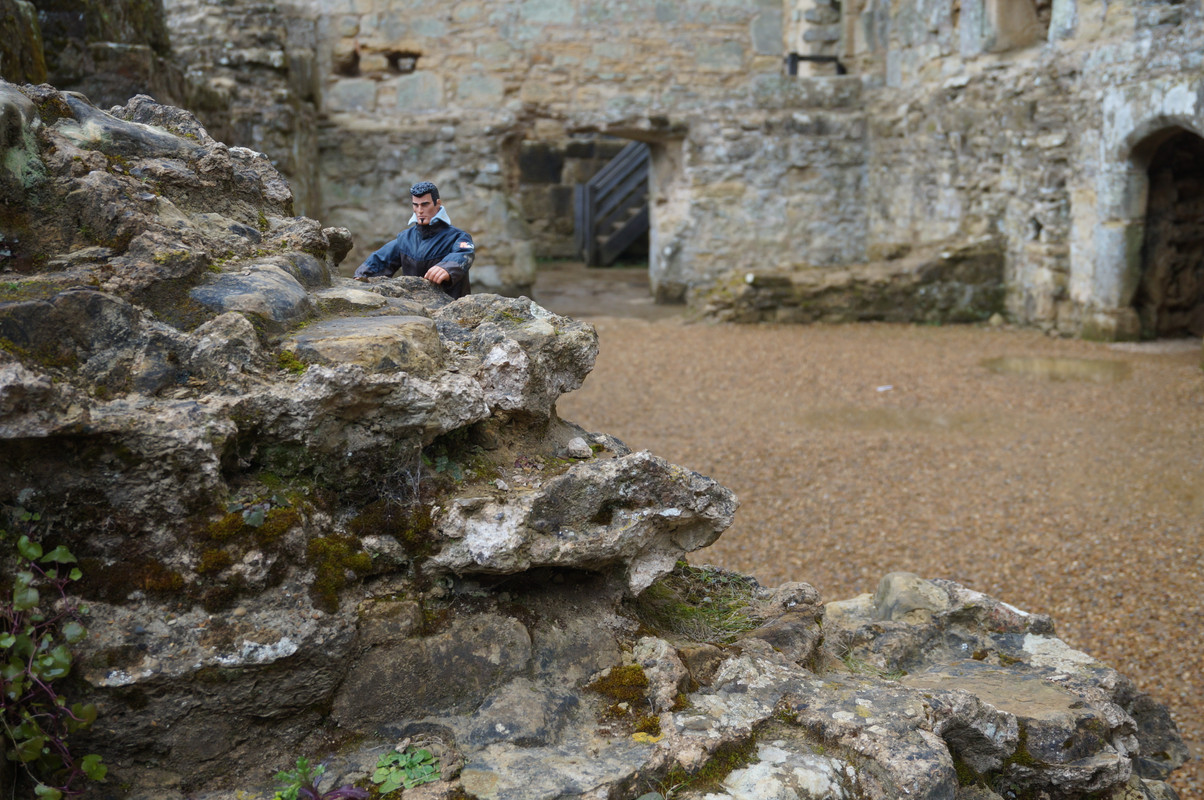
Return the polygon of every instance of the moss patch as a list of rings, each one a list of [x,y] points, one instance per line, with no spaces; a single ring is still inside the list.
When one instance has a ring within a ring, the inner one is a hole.
[[[349,521],[347,528],[350,533],[359,538],[370,535],[383,535],[393,537],[412,558],[422,558],[430,555],[435,550],[433,537],[434,523],[429,506],[417,503],[403,504],[382,498],[364,507],[360,514]]]
[[[280,352],[276,356],[276,360],[277,366],[281,369],[298,375],[302,374],[307,370],[309,365],[297,357],[293,352],[285,350]]]
[[[757,752],[755,736],[742,741],[722,744],[712,756],[697,772],[690,774],[679,766],[675,767],[667,773],[663,783],[681,790],[699,794],[722,791],[723,780],[732,772],[753,762]]]
[[[310,541],[307,547],[307,559],[315,571],[315,577],[311,589],[311,596],[318,607],[333,613],[338,608],[338,592],[346,586],[349,574],[364,575],[372,569],[371,557],[361,549],[357,539],[345,536],[318,537]]]
[[[156,560],[144,557],[135,557],[108,564],[103,563],[100,559],[88,558],[81,559],[80,568],[84,577],[75,585],[81,596],[93,598],[116,604],[124,602],[131,592],[140,591],[153,596],[168,596],[181,594],[185,587],[185,581],[182,575]]]

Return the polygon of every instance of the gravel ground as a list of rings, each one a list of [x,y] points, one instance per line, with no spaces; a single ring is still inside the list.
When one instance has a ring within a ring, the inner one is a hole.
[[[713,477],[739,494],[742,505],[735,523],[717,544],[691,558],[747,572],[770,587],[792,579],[810,582],[829,600],[873,591],[880,576],[899,570],[946,578],[1055,619],[1059,636],[1117,668],[1170,708],[1194,756],[1171,780],[1183,800],[1204,800],[1204,630],[1204,594],[1200,590],[1204,558],[1204,383],[1199,341],[1130,348],[1047,337],[1030,330],[866,324],[839,326],[723,326],[684,323],[664,310],[599,302],[585,309],[663,319],[590,317],[573,297],[549,287],[538,298],[549,308],[593,321],[602,339],[598,364],[583,388],[559,401],[560,416]]]

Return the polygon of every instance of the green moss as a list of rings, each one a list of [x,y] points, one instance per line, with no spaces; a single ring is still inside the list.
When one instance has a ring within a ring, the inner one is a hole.
[[[206,532],[207,537],[218,542],[230,540],[242,532],[246,525],[241,513],[233,512],[227,514],[207,527]]]
[[[1027,747],[1027,741],[1028,735],[1026,726],[1021,722],[1018,728],[1018,742],[1015,750],[1009,758],[1005,760],[1001,766],[1001,771],[1012,765],[1017,765],[1028,768],[1042,768],[1044,764],[1032,756]]]
[[[155,264],[166,265],[186,261],[194,256],[193,252],[186,250],[172,250],[170,251],[162,251],[157,253],[152,257]]]
[[[0,348],[8,352],[24,362],[29,363],[34,363],[47,368],[73,369],[78,366],[79,360],[76,353],[62,342],[47,343],[33,348],[22,347],[5,338],[0,338]]]
[[[631,723],[634,729],[643,716],[639,713],[646,710],[651,706],[647,695],[649,683],[643,668],[638,664],[615,666],[586,687],[587,690],[602,695],[610,703],[605,713],[605,718],[612,720],[625,720]]]
[[[301,523],[302,519],[300,514],[295,508],[279,507],[268,511],[262,525],[255,529],[255,537],[261,544],[268,545],[275,542],[293,527]]]
[[[122,603],[132,591],[141,591],[149,595],[168,596],[182,593],[185,587],[184,577],[157,560],[143,557],[135,557],[120,560],[112,564],[106,564],[98,559],[89,558],[81,559],[80,567],[84,577],[75,586],[82,596],[99,599],[111,603]]]
[[[268,219],[261,209],[258,213],[258,227],[261,232],[267,232],[270,227]]]
[[[674,767],[664,778],[664,784],[692,794],[700,794],[722,791],[723,780],[732,772],[751,763],[756,755],[756,737],[752,737],[743,741],[726,743],[720,746],[706,763],[695,774],[688,773],[679,766]]]
[[[364,507],[361,512],[348,523],[347,530],[358,538],[370,535],[387,535],[395,539],[413,559],[429,556],[434,550],[434,540],[432,535],[434,523],[430,507],[421,503],[403,504],[382,498]]]
[[[635,722],[634,727],[635,732],[644,733],[653,737],[659,737],[662,733],[659,715],[651,714],[639,717]]]
[[[601,694],[617,702],[635,703],[646,699],[648,684],[647,677],[641,665],[636,664],[615,667],[587,687],[591,691]]]
[[[229,553],[224,550],[218,549],[209,549],[202,552],[199,563],[196,569],[197,574],[202,575],[210,575],[218,573],[230,566],[233,562],[233,558]]]
[[[958,785],[962,787],[972,786],[982,783],[982,777],[960,758],[954,755],[953,760],[954,767],[957,777]]]
[[[309,365],[297,357],[293,352],[285,350],[280,352],[276,355],[276,361],[279,368],[296,374],[302,374],[307,370]]]
[[[317,606],[331,613],[338,609],[338,593],[348,582],[348,572],[363,576],[372,569],[371,557],[361,549],[357,540],[346,536],[319,537],[310,541],[307,547],[307,558],[316,573],[311,589],[311,596]]]

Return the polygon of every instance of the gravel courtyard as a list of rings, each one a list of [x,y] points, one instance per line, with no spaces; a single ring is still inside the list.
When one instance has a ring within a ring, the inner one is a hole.
[[[636,270],[607,271],[602,289],[541,277],[541,304],[594,322],[602,340],[597,366],[582,389],[561,398],[560,416],[711,476],[735,491],[743,502],[735,523],[717,544],[691,559],[745,571],[769,586],[796,579],[813,584],[829,600],[872,591],[882,574],[899,570],[955,580],[1026,609],[1052,615],[1062,638],[1119,669],[1170,707],[1194,755],[1172,782],[1183,800],[1204,800],[1204,590],[1204,378],[1199,341],[1124,347],[1050,338],[1032,330],[866,324],[834,326],[731,326],[685,323],[671,310],[648,305]]]

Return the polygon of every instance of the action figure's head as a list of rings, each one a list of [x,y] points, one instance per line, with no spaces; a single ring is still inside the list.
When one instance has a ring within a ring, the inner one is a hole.
[[[438,213],[441,206],[438,189],[434,182],[424,181],[411,186],[413,212],[419,225],[429,225]]]

